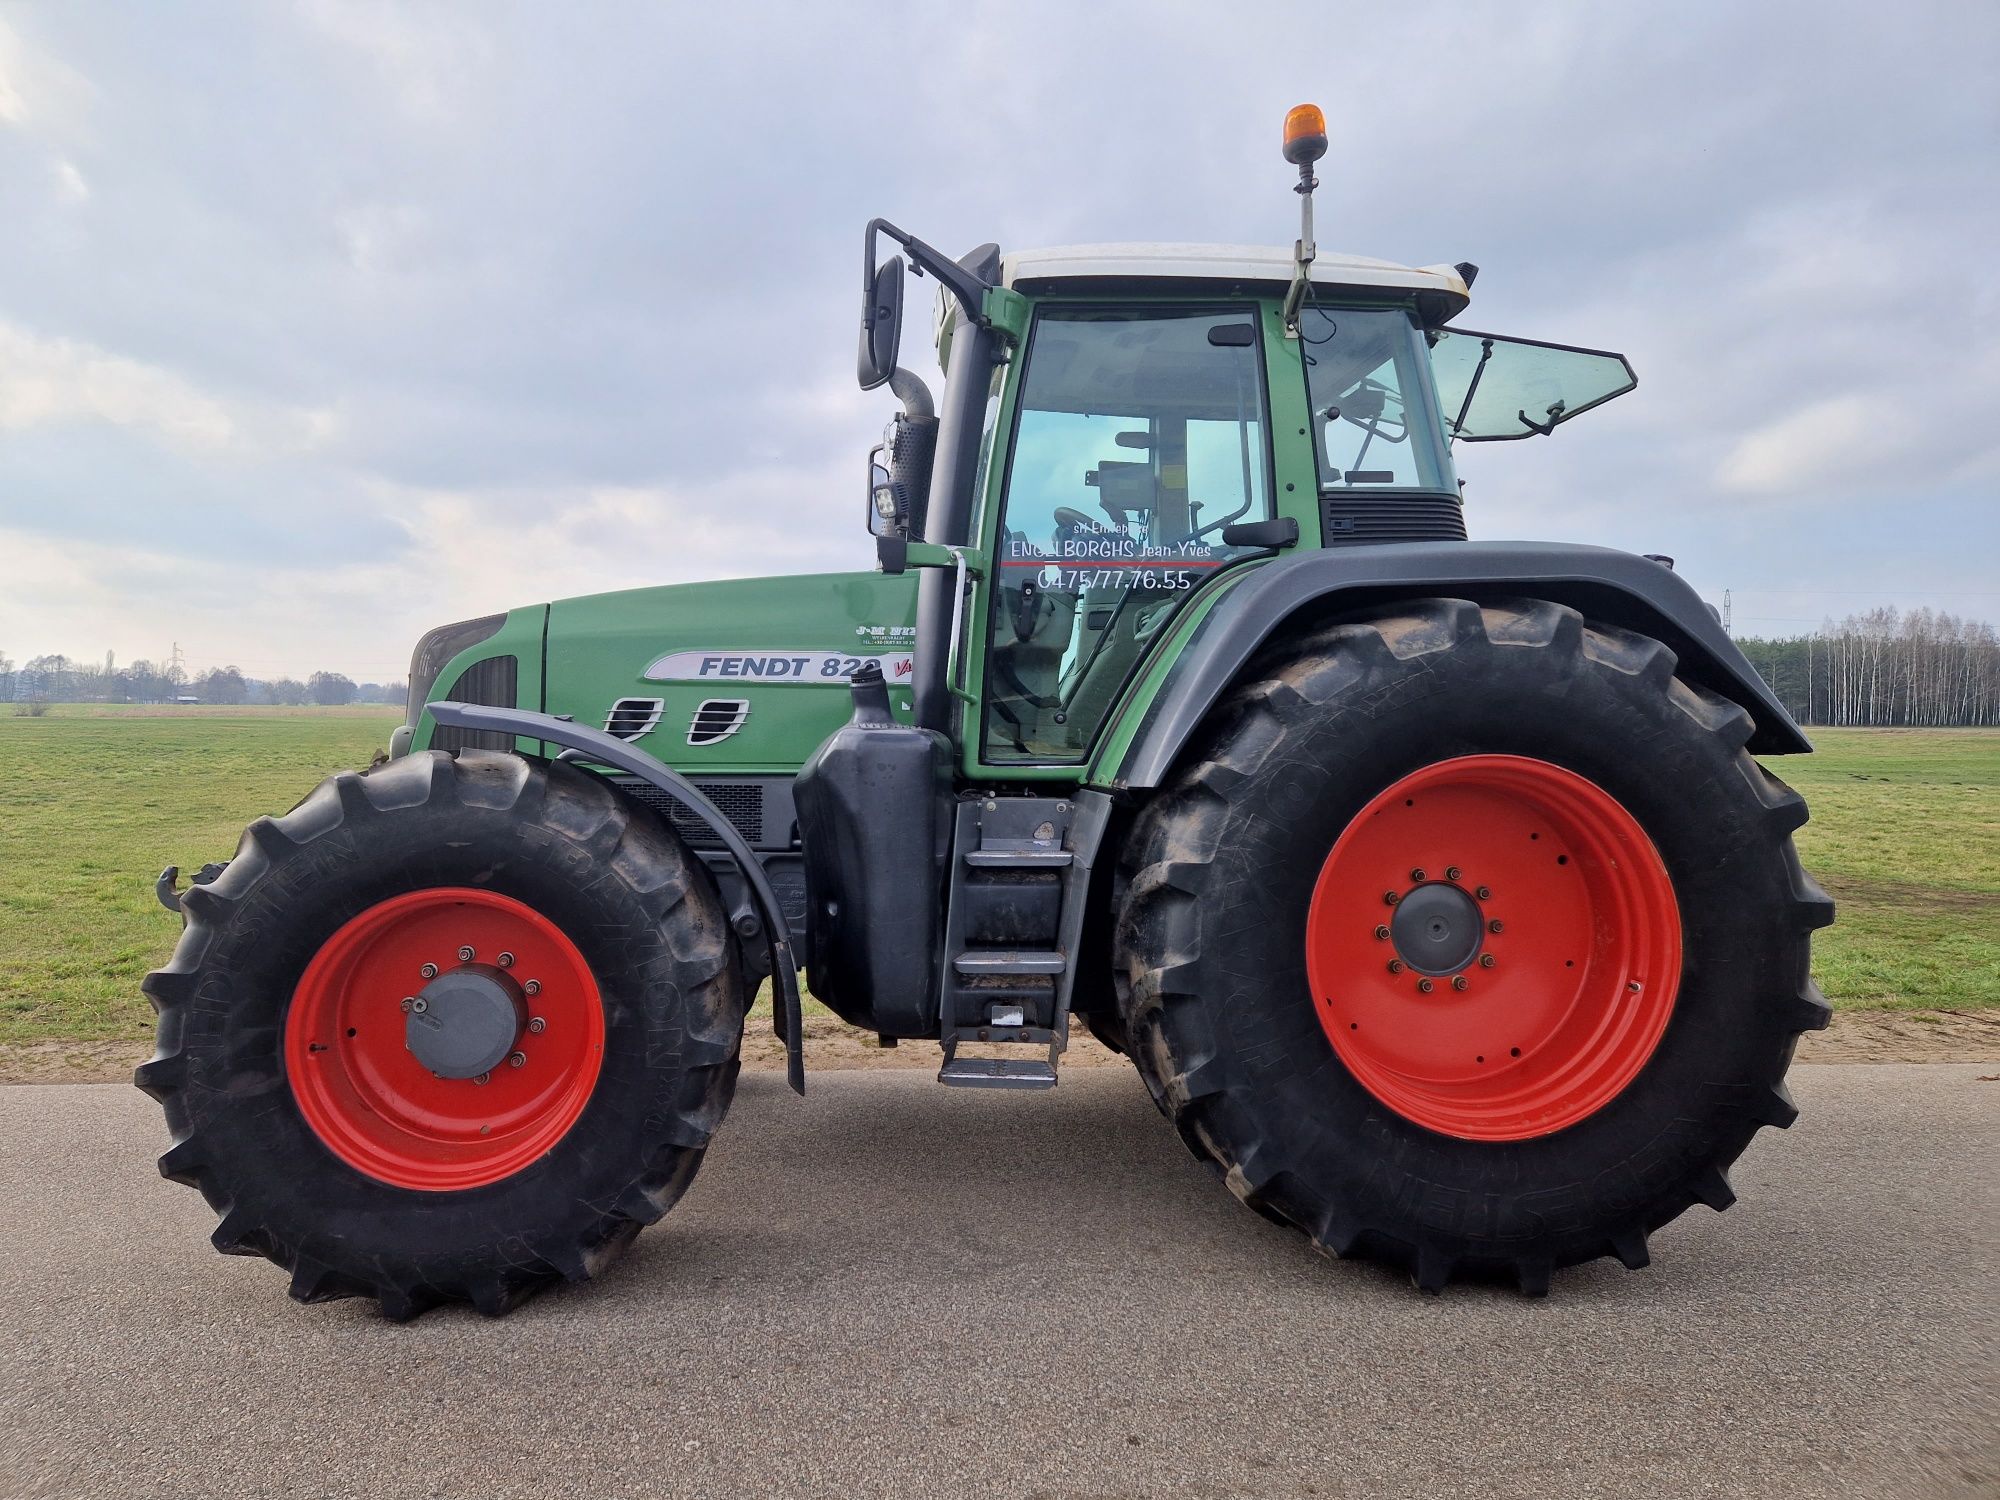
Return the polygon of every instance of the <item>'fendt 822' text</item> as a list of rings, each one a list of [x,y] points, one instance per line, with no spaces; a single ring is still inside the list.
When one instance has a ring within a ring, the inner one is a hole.
[[[1643,1266],[1650,1232],[1695,1203],[1728,1206],[1727,1170],[1758,1128],[1794,1118],[1783,1083],[1797,1035],[1828,1020],[1808,975],[1809,934],[1833,915],[1792,848],[1804,803],[1751,757],[1811,748],[1670,561],[1581,546],[1469,540],[1453,461],[1462,444],[1542,436],[1635,385],[1623,357],[1462,329],[1475,270],[1318,255],[1311,200],[1326,127],[1309,105],[1286,120],[1305,224],[1293,248],[1119,244],[950,258],[881,219],[867,226],[860,379],[902,401],[868,468],[875,572],[690,584],[564,600],[436,629],[415,650],[407,721],[377,766],[332,777],[283,816],[252,822],[232,860],[161,894],[186,923],[172,961],[145,982],[159,1015],[157,1055],[137,1073],[173,1131],[162,1172],[198,1187],[221,1216],[214,1245],[281,1264],[302,1301],[368,1295],[398,1319],[459,1298],[495,1315],[550,1281],[587,1279],[684,1192],[732,1097],[748,1001],[766,979],[801,1089],[799,969],[820,1001],[870,1033],[940,1043],[945,1085],[1050,1089],[1074,1018],[1131,1059],[1160,1108],[1233,1194],[1335,1255],[1388,1259],[1434,1292],[1456,1275],[1503,1276],[1541,1293],[1555,1268],[1607,1254]],[[937,284],[941,397],[899,362],[906,267]]]

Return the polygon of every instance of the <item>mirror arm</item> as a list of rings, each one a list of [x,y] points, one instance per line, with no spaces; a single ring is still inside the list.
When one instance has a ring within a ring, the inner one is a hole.
[[[984,295],[990,288],[986,283],[931,246],[884,219],[877,218],[870,221],[866,230],[864,256],[864,296],[872,305],[864,314],[863,328],[873,329],[872,291],[877,259],[877,231],[901,244],[915,272],[931,274],[958,301],[966,317],[981,326],[988,326],[984,311]]]
[[[915,568],[950,568],[965,578],[978,579],[985,577],[986,555],[977,548],[912,541],[905,538],[883,538],[877,537],[878,560],[884,572],[896,573]]]

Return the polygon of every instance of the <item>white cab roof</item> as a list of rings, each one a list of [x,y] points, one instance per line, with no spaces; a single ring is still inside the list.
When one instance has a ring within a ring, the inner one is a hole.
[[[1002,256],[1002,283],[1010,287],[1060,278],[1195,279],[1286,284],[1292,277],[1291,247],[1157,243],[1112,243],[1016,251]],[[1310,280],[1316,285],[1424,292],[1455,301],[1460,309],[1469,301],[1469,289],[1452,266],[1438,265],[1415,268],[1383,260],[1320,251],[1310,270]]]

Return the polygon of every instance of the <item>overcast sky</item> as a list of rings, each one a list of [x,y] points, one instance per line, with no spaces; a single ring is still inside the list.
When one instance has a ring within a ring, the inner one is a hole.
[[[2000,323],[1990,256],[2000,250],[2000,5],[1370,5],[812,5],[225,3],[0,5],[0,652],[160,658],[178,640],[191,667],[395,680],[428,625],[565,594],[704,577],[867,567],[861,460],[894,401],[853,386],[860,230],[880,213],[951,249],[1127,239],[1291,242],[1297,210],[1277,138],[1288,105],[1319,100],[1333,127],[1318,208],[1322,246],[1419,263],[1471,259],[1483,267],[1468,326],[1626,350],[1641,388],[1548,439],[1460,450],[1473,535],[1578,540],[1670,554],[1709,597],[1732,589],[1738,631],[1786,632],[1881,603],[2000,617]]]

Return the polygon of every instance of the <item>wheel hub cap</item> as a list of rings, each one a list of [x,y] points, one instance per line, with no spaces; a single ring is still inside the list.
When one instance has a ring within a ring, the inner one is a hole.
[[[424,1006],[412,1008],[405,1020],[405,1045],[422,1066],[444,1079],[470,1079],[491,1071],[507,1059],[528,1022],[527,1002],[519,984],[502,970],[482,965],[466,965],[439,975],[418,992]]]
[[[1391,937],[1398,957],[1411,969],[1423,975],[1440,976],[1458,973],[1476,958],[1482,942],[1484,920],[1472,896],[1452,884],[1439,882],[1419,885],[1404,895],[1398,904],[1391,925]]]

